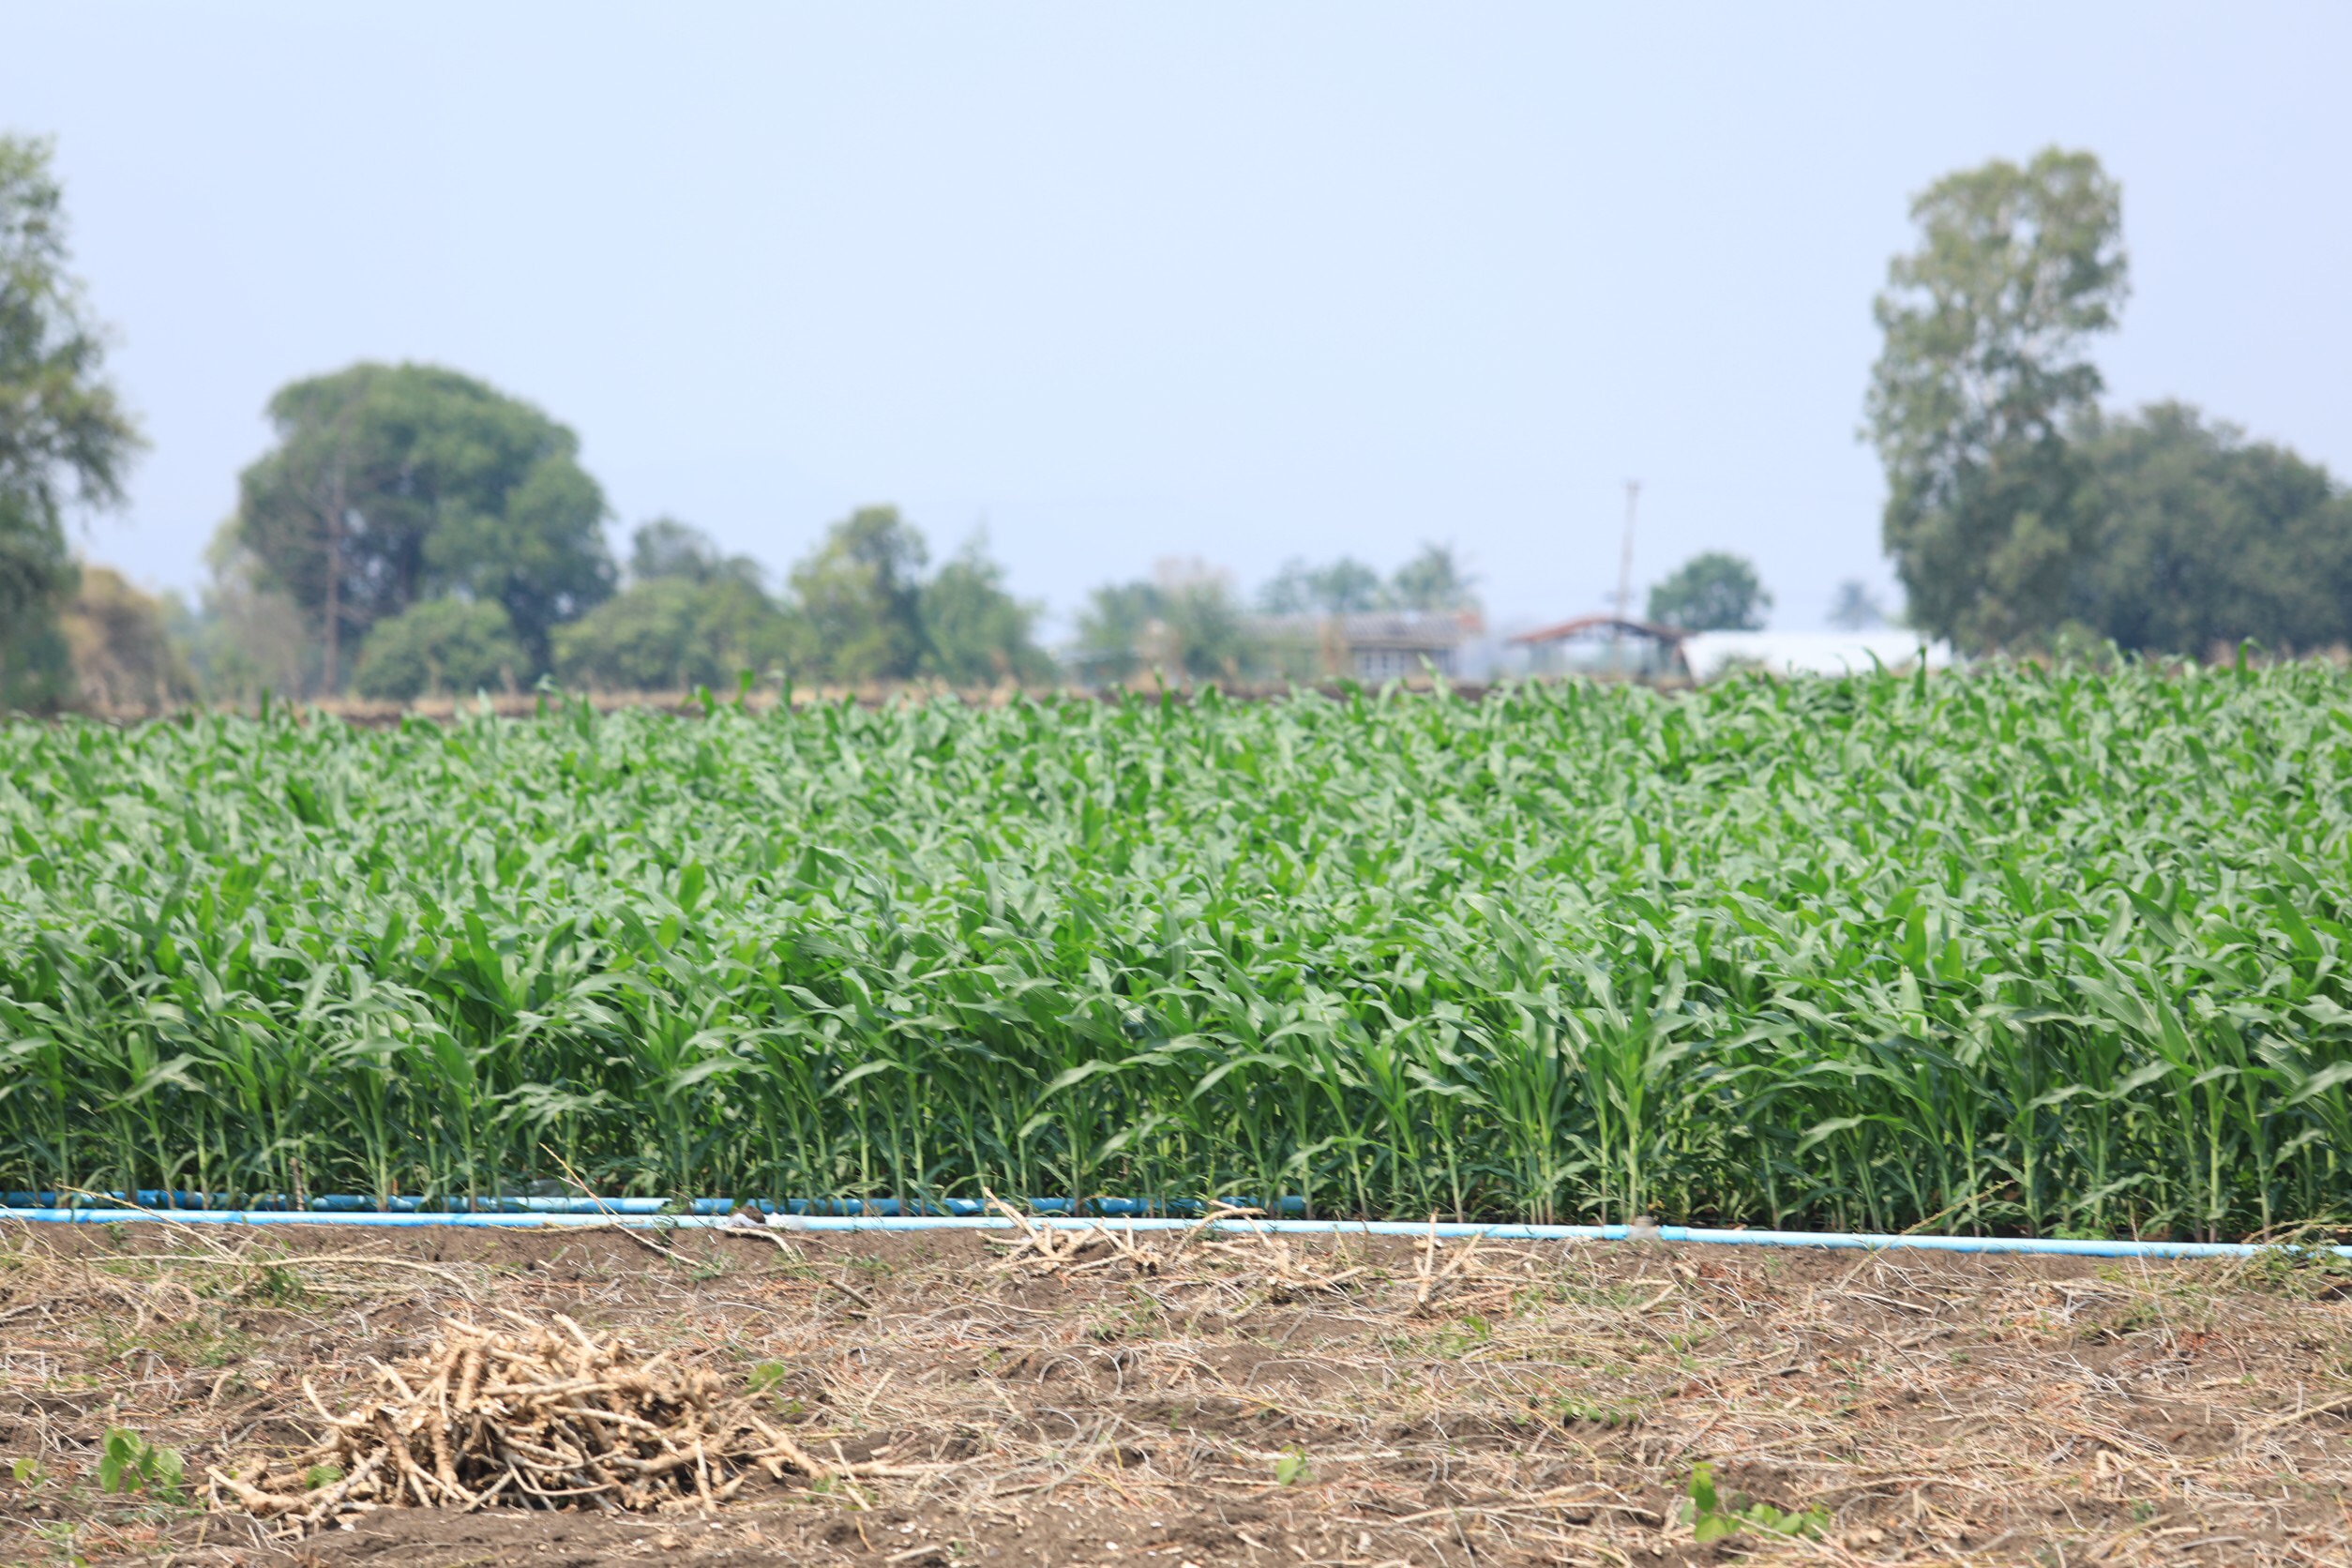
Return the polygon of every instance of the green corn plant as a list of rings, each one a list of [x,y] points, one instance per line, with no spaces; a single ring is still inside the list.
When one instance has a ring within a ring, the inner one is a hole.
[[[1945,677],[1727,682],[1679,696],[1576,683],[1504,686],[1473,702],[1380,690],[1333,700],[833,703],[763,713],[720,701],[686,718],[549,701],[537,716],[362,730],[279,711],[110,728],[77,721],[0,725],[0,1193],[187,1188],[239,1199],[319,1191],[490,1197],[579,1177],[611,1193],[943,1201],[980,1194],[1304,1199],[1317,1214],[1622,1219],[2206,1237],[2352,1217],[2352,932],[2344,894],[2352,824],[2352,676],[2317,661],[2224,672],[1983,667]]]

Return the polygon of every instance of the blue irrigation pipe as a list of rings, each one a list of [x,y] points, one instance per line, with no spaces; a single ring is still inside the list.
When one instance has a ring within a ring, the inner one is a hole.
[[[616,1204],[604,1212],[515,1212],[459,1213],[100,1208],[0,1208],[0,1222],[100,1224],[138,1220],[229,1225],[321,1225],[412,1229],[443,1226],[509,1229],[565,1229],[613,1223],[650,1229],[741,1229],[725,1214],[710,1213],[662,1214],[618,1211]],[[1655,1228],[1655,1241],[1669,1244],[2140,1259],[2246,1258],[2280,1248],[2284,1244],[2221,1243],[2046,1238],[2003,1238],[1724,1229],[1665,1226]],[[1351,1235],[1512,1241],[1627,1241],[1634,1235],[1626,1226],[1232,1218],[1207,1222],[1221,1231],[1294,1235]],[[849,1232],[1010,1229],[1015,1222],[1003,1216],[844,1214],[786,1214],[761,1231]],[[1153,1231],[1190,1229],[1199,1220],[1144,1217],[1095,1219],[1040,1213],[1033,1222],[1057,1227]],[[2352,1259],[2352,1245],[2312,1249]]]
[[[300,1205],[284,1194],[250,1194],[246,1203],[226,1205],[243,1210],[341,1213],[509,1214],[612,1215],[659,1215],[675,1212],[672,1200],[656,1197],[393,1197],[382,1202],[366,1195],[314,1196]],[[941,1199],[935,1207],[891,1199],[790,1199],[783,1202],[708,1198],[690,1199],[684,1213],[723,1216],[746,1206],[767,1214],[891,1216],[932,1214],[972,1218],[989,1212],[983,1199]],[[181,1190],[143,1189],[136,1192],[77,1193],[32,1192],[0,1192],[0,1212],[37,1209],[136,1209],[175,1212],[204,1211],[213,1207],[206,1193]],[[1098,1197],[1087,1199],[1086,1212],[1095,1217],[1142,1217],[1160,1214],[1198,1217],[1204,1208],[1199,1200]],[[1074,1215],[1078,1207],[1070,1199],[1029,1198],[1020,1200],[1028,1211],[1042,1215]],[[1304,1199],[1292,1195],[1277,1200],[1278,1214],[1300,1215],[1305,1212]],[[1234,1207],[1254,1207],[1254,1199],[1232,1199]]]

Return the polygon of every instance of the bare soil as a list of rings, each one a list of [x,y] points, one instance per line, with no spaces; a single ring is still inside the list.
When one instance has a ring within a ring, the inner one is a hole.
[[[1841,1563],[2352,1563],[2352,1275],[2319,1263],[2196,1264],[1791,1252],[1626,1244],[1506,1245],[1148,1240],[1139,1258],[1099,1244],[1074,1258],[1017,1257],[972,1233],[842,1235],[202,1228],[137,1224],[0,1233],[0,1562],[601,1567],[607,1564],[1123,1565],[1126,1568],[1826,1561]],[[206,1497],[206,1470],[307,1448],[324,1428],[300,1382],[339,1410],[380,1389],[370,1360],[419,1353],[447,1317],[488,1323],[502,1310],[575,1320],[738,1379],[830,1475],[757,1476],[730,1502],[656,1515],[385,1507],[302,1539]],[[180,1453],[188,1482],[181,1500],[98,1492],[98,1455],[110,1427]],[[1687,1512],[1694,1466],[1711,1465],[1724,1509],[1821,1510],[1810,1535],[1780,1536],[1756,1522],[1702,1543]]]

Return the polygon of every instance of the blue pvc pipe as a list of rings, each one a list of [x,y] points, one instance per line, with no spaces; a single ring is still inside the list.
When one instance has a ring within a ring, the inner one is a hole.
[[[1661,1243],[1815,1248],[2168,1259],[2243,1258],[2276,1249],[2283,1244],[2196,1243],[2088,1239],[1996,1238],[1724,1229],[1668,1226],[1656,1228]],[[619,1210],[614,1200],[609,1212],[542,1211],[436,1214],[417,1212],[309,1212],[268,1209],[169,1211],[167,1222],[240,1225],[324,1225],[409,1229],[444,1226],[516,1229],[577,1227],[615,1221],[637,1228],[724,1229],[731,1223],[722,1214],[661,1214]],[[1626,1241],[1631,1233],[1625,1225],[1599,1226],[1237,1218],[1210,1222],[1217,1230],[1244,1233],[1349,1235],[1536,1241]],[[795,1214],[779,1230],[835,1232],[1011,1229],[1014,1222],[1003,1216]],[[94,1224],[167,1217],[133,1209],[0,1208],[0,1222]],[[1078,1229],[1098,1224],[1130,1232],[1189,1229],[1200,1222],[1176,1218],[1127,1217],[1103,1221],[1041,1213],[1034,1223]],[[2314,1249],[2352,1259],[2352,1245]]]
[[[658,1215],[671,1211],[671,1199],[647,1197],[594,1198],[505,1196],[490,1198],[395,1196],[382,1202],[364,1195],[327,1195],[309,1198],[303,1211],[285,1194],[253,1194],[240,1207],[244,1212],[284,1211],[323,1213],[488,1213],[611,1215]],[[988,1212],[982,1199],[942,1199],[935,1206],[886,1199],[791,1199],[784,1202],[708,1198],[690,1200],[686,1213],[723,1215],[747,1206],[765,1214],[893,1216],[934,1214],[975,1217]],[[0,1192],[0,1210],[128,1207],[174,1212],[203,1212],[212,1207],[207,1193],[142,1189],[134,1193],[68,1195],[66,1202],[54,1192]],[[1085,1201],[1089,1214],[1106,1217],[1139,1217],[1157,1214],[1198,1215],[1203,1207],[1199,1200],[1097,1197]],[[1029,1198],[1021,1200],[1029,1213],[1071,1215],[1078,1207],[1072,1199]],[[1292,1195],[1277,1201],[1276,1214],[1304,1214],[1304,1198]],[[1255,1207],[1251,1200],[1234,1199],[1236,1206]]]

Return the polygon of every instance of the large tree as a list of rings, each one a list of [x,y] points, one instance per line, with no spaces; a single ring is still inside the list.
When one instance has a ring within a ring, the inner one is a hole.
[[[359,696],[373,699],[408,700],[430,694],[461,695],[486,689],[515,689],[527,656],[514,638],[508,613],[496,602],[445,597],[422,601],[398,615],[380,620],[370,631],[355,666],[353,686]]]
[[[1098,587],[1078,617],[1075,661],[1087,680],[1120,680],[1149,672],[1164,678],[1239,678],[1265,664],[1268,654],[1243,615],[1228,574],[1196,560],[1169,559],[1157,564],[1153,580]]]
[[[1420,553],[1396,569],[1390,582],[1391,600],[1405,609],[1425,613],[1477,610],[1479,601],[1473,590],[1476,580],[1456,559],[1452,545],[1425,542]]]
[[[1893,260],[1875,313],[1885,338],[1868,395],[1869,430],[1887,470],[1884,539],[1903,581],[1915,625],[1973,649],[2030,641],[2063,619],[2070,580],[2090,541],[2075,495],[2084,469],[2063,429],[2093,407],[2103,381],[2086,353],[2090,338],[2114,326],[2128,286],[2118,188],[2092,155],[2050,148],[2023,167],[2000,159],[1939,179],[1911,204],[1921,244]]]
[[[2072,433],[2088,473],[2078,502],[2090,529],[2091,549],[2075,572],[2069,607],[2072,616],[2126,649],[2200,656],[2251,638],[2276,651],[2307,650],[2352,643],[2352,498],[2324,469],[2276,445],[2246,442],[2242,431],[2179,403],[2160,403],[2127,417],[2087,416]]]
[[[1374,568],[1353,558],[1344,556],[1323,566],[1315,566],[1303,558],[1290,558],[1258,592],[1258,609],[1268,615],[1338,615],[1385,610],[1391,605],[1390,589]]]
[[[746,556],[725,556],[716,541],[701,530],[665,515],[640,525],[633,533],[627,571],[634,585],[668,579],[681,579],[700,584],[730,579],[759,588],[763,575],[757,562]]]
[[[159,713],[196,695],[191,670],[172,639],[165,603],[133,586],[118,570],[91,564],[81,568],[75,597],[59,616],[59,626],[70,651],[80,705],[103,713]]]
[[[268,404],[279,444],[242,475],[234,535],[257,564],[263,584],[282,590],[312,619],[325,649],[324,685],[338,690],[353,648],[374,624],[426,599],[452,594],[501,607],[534,671],[548,668],[550,631],[609,596],[615,573],[600,528],[607,508],[598,486],[579,465],[577,436],[536,408],[458,372],[430,366],[365,364],[285,386]]]
[[[927,645],[922,611],[922,571],[929,556],[924,535],[892,506],[867,506],[832,527],[815,550],[793,567],[789,578],[805,641],[795,665],[845,683],[907,679],[920,672]]]
[[[975,537],[924,582],[919,599],[925,641],[924,672],[960,686],[1049,683],[1055,675],[1053,661],[1033,640],[1039,607],[1015,598],[1005,588],[1002,565],[988,555],[984,539]]]
[[[86,312],[81,290],[70,275],[61,188],[51,169],[51,145],[44,142],[0,135],[0,708],[53,706],[69,690],[70,671],[56,616],[74,590],[75,575],[63,522],[72,505],[111,506],[122,503],[127,468],[141,444],[136,428],[104,372],[104,334]]]
[[[682,691],[699,685],[725,688],[746,669],[761,674],[790,655],[792,622],[762,592],[757,564],[742,556],[727,557],[707,535],[673,519],[660,518],[641,526],[633,533],[629,586],[581,618],[558,628],[554,638],[557,673],[566,682],[611,691]]]
[[[1695,556],[1650,590],[1646,617],[1654,624],[1693,631],[1760,629],[1773,602],[1751,561],[1725,551],[1710,551]]]

